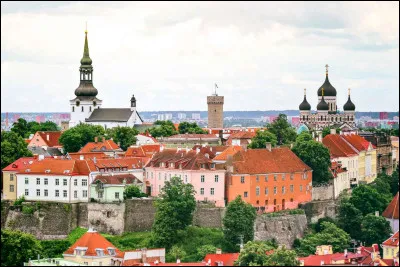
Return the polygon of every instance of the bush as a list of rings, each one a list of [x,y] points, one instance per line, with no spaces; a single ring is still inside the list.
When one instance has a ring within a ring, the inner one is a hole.
[[[78,227],[69,233],[69,234],[67,238],[71,245],[75,243],[81,236],[87,232],[87,229],[79,227]]]
[[[264,214],[264,216],[269,217],[276,217],[288,215],[305,214],[304,210],[302,209],[286,209],[288,210],[283,210],[275,212],[269,213]]]
[[[123,195],[124,195],[124,199],[131,199],[133,197],[138,197],[136,198],[143,197],[147,197],[147,195],[141,191],[139,187],[134,185],[130,185],[125,188]]]
[[[68,240],[42,240],[40,242],[43,249],[42,254],[41,254],[43,258],[63,258],[62,254],[72,245]]]
[[[22,206],[22,213],[25,214],[33,214],[35,210],[34,207],[26,206]]]
[[[22,203],[26,201],[25,200],[24,196],[19,197],[17,200],[15,200],[13,204],[14,206],[18,206],[22,204]]]

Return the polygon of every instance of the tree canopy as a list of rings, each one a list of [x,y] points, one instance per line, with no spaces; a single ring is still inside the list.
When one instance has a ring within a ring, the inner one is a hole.
[[[266,143],[269,142],[270,142],[272,147],[277,145],[277,140],[276,136],[272,133],[268,131],[257,131],[256,134],[256,136],[251,139],[251,142],[248,146],[248,148],[254,149],[259,148],[266,148]]]
[[[352,194],[350,199],[350,203],[354,205],[357,209],[361,211],[364,216],[370,213],[374,213],[375,211],[379,211],[380,215],[384,211],[391,200],[390,196],[380,194],[375,188],[369,185],[360,185],[353,189]]]
[[[264,264],[267,260],[267,257],[266,252],[271,250],[274,249],[274,248],[262,242],[258,241],[250,241],[245,244],[243,249],[240,253],[238,258],[234,265],[237,266],[264,266]]]
[[[77,152],[84,146],[89,142],[94,142],[95,137],[104,136],[105,132],[103,127],[99,125],[93,125],[81,123],[76,126],[69,129],[62,133],[59,139],[59,143],[61,143],[65,152]]]
[[[159,137],[168,137],[173,135],[178,134],[178,130],[177,132],[174,125],[171,121],[167,120],[169,121],[157,121],[154,123],[155,127],[149,128],[148,130],[152,137],[156,138]]]
[[[352,204],[348,201],[343,201],[339,206],[338,223],[339,227],[340,227],[345,231],[350,234],[351,237],[355,239],[359,240],[361,235],[361,224],[363,217],[362,212],[359,210]]]
[[[131,199],[133,197],[139,198],[140,197],[146,197],[147,195],[141,191],[139,187],[135,185],[130,185],[126,187],[123,194],[124,194],[124,199]]]
[[[194,209],[195,211],[196,203],[194,196],[195,192],[192,184],[184,184],[179,177],[172,177],[170,181],[165,181],[165,185],[161,190],[159,197],[155,202],[156,212],[152,230],[153,234],[152,236],[154,245],[163,247],[170,248],[176,239],[178,230],[183,230],[192,223]]]
[[[194,121],[193,123],[187,122],[181,122],[178,127],[180,135],[181,134],[186,134],[184,133],[195,134],[205,134],[208,132],[200,128]]]
[[[285,249],[287,248],[283,247],[273,251],[272,253],[267,255],[266,261],[264,262],[263,266],[300,266],[300,262],[297,260],[297,256],[295,252],[296,251]]]
[[[363,218],[361,226],[361,239],[365,244],[366,246],[370,246],[373,244],[381,244],[390,237],[391,233],[391,229],[390,224],[384,217],[380,216],[376,216],[372,214],[368,214]]]
[[[276,119],[271,123],[267,125],[266,126],[270,132],[274,134],[277,138],[277,144],[279,145],[286,144],[290,144],[294,142],[296,138],[297,135],[295,130],[290,124],[287,120],[287,116],[284,114],[279,114],[277,119]]]
[[[31,152],[27,148],[27,144],[21,136],[16,133],[12,131],[8,132],[2,131],[1,134],[1,168],[4,168],[16,160],[22,157],[26,157],[33,156]]]
[[[112,138],[114,142],[119,143],[122,150],[126,151],[129,146],[136,144],[137,139],[136,137],[139,133],[140,132],[136,129],[132,127],[123,127],[117,126],[119,127],[109,128],[106,130],[106,134],[107,138]]]
[[[235,199],[228,204],[225,215],[223,219],[223,227],[224,237],[228,243],[230,243],[232,247],[236,247],[237,248],[241,241],[241,237],[243,237],[243,242],[246,243],[253,240],[254,236],[254,222],[256,218],[256,211],[254,207],[250,204],[246,203],[242,200],[239,194]]]
[[[308,132],[302,132],[296,137],[296,141],[295,143],[305,142],[310,141],[314,140],[313,139],[312,135]]]
[[[28,138],[30,134],[34,134],[38,131],[56,131],[60,130],[56,123],[50,121],[42,122],[44,123],[39,123],[35,121],[28,122],[24,119],[20,118],[17,120],[18,121],[13,123],[13,127],[11,128],[11,132],[12,131],[24,138]]]

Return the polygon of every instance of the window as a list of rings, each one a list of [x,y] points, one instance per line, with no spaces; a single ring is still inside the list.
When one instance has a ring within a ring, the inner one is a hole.
[[[215,192],[214,188],[211,188],[210,191],[210,195],[214,195],[214,191]]]
[[[39,196],[40,196],[40,189],[37,189],[36,191],[36,195]]]
[[[259,175],[256,175],[256,182],[259,182]]]
[[[160,193],[161,189],[161,185],[158,186],[158,190]]]
[[[293,180],[294,178],[294,174],[292,172],[290,175],[290,179]]]
[[[76,179],[74,179],[74,186],[77,186],[78,182],[78,180]]]
[[[67,179],[63,179],[63,185],[66,186],[67,186]]]
[[[268,182],[268,175],[266,175],[265,178],[265,182]]]
[[[277,181],[277,175],[275,173],[274,177],[274,181]]]
[[[285,174],[282,174],[282,181],[286,180],[285,179]]]
[[[161,173],[159,173],[159,180],[161,180]]]
[[[218,182],[219,178],[219,176],[217,175],[215,175],[215,182]]]
[[[74,192],[74,198],[78,198],[78,194],[76,189]]]
[[[72,106],[72,112],[74,112],[74,106]]]
[[[151,172],[151,179],[153,179],[153,172]]]
[[[244,192],[244,198],[247,198],[248,196],[248,192]]]
[[[282,194],[285,194],[285,186],[282,186]]]
[[[115,192],[115,199],[119,199],[119,192]]]
[[[303,189],[303,185],[300,185],[300,191],[301,193]]]
[[[59,190],[55,190],[55,197],[59,197]]]
[[[294,192],[294,185],[290,185],[290,191],[293,192]]]
[[[245,177],[243,176],[241,176],[241,183],[245,183]]]
[[[204,183],[205,181],[205,176],[203,175],[201,175],[201,182]]]
[[[83,197],[87,197],[87,190],[83,190],[82,193],[83,193]]]
[[[188,182],[187,177],[187,175],[185,175],[185,183],[187,183]]]
[[[40,178],[36,178],[36,184],[39,185],[40,185]]]
[[[25,189],[25,196],[29,196],[29,189]]]
[[[59,179],[55,179],[55,185],[59,185]]]
[[[103,198],[103,192],[98,192],[98,198]]]
[[[303,179],[305,179],[306,181],[307,177],[307,173],[305,173],[307,172],[303,173]]]
[[[268,195],[269,191],[267,187],[265,187],[265,195]]]
[[[269,205],[268,204],[268,200],[265,200],[265,206]]]
[[[168,179],[167,178],[167,174],[165,172],[164,176],[164,180]]]
[[[10,174],[10,181],[13,181],[14,179],[14,174]]]
[[[256,189],[256,195],[259,196],[260,194],[260,187],[257,186]]]
[[[110,255],[113,256],[115,255],[115,249],[108,249]]]
[[[203,195],[204,195],[204,188],[200,188],[200,194]]]
[[[67,197],[67,190],[63,190],[63,197]]]
[[[97,256],[104,256],[103,250],[99,249],[96,249]]]
[[[92,109],[91,106],[89,106],[89,110],[91,113]]]
[[[274,190],[274,195],[278,194],[277,193],[277,187],[275,185]]]
[[[87,186],[87,179],[82,179],[82,186]]]
[[[10,192],[14,192],[14,185],[10,185],[9,190]]]
[[[48,178],[44,178],[44,185],[48,185]]]
[[[48,195],[48,190],[46,188],[44,191],[44,196],[47,197]]]
[[[81,107],[82,112],[84,112],[84,106]]]

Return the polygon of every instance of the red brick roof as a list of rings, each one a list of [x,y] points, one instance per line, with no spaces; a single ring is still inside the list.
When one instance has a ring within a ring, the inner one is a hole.
[[[382,216],[387,218],[390,219],[399,219],[399,191],[389,204],[388,206],[383,213]]]
[[[61,146],[60,142],[59,144],[59,139],[62,133],[61,131],[43,131],[41,132],[37,132],[42,138],[46,143],[48,147],[54,147]],[[49,136],[49,140],[47,140],[47,135]]]
[[[20,173],[31,174],[37,174],[60,175],[89,175],[90,171],[86,161],[82,160],[72,160],[49,158],[44,158],[46,159],[36,161],[29,166],[29,168],[25,168],[25,170],[20,170]]]
[[[238,152],[239,151],[243,150],[244,149],[240,146],[229,146],[220,154],[215,157],[214,160],[226,161],[228,156],[228,155],[232,155],[232,156]]]
[[[102,150],[109,151],[113,151],[117,150],[120,151],[120,149],[118,145],[112,140],[104,140],[104,143],[103,141],[97,142],[91,142],[87,143],[84,147],[79,150],[79,153],[91,152],[102,151]]]
[[[382,245],[387,246],[391,246],[398,247],[399,245],[399,231],[398,231],[394,234],[388,239],[382,243]]]
[[[123,184],[124,179],[126,180],[126,184],[132,184],[136,181],[138,183],[142,183],[138,178],[131,174],[121,174],[117,175],[97,175],[92,184],[94,184],[97,182],[95,181],[100,181],[105,184]]]
[[[142,148],[143,147],[129,147],[125,153],[125,157],[135,156],[136,157],[145,157],[146,155]]]
[[[83,156],[84,159],[90,159],[97,158],[95,159],[107,158],[108,156],[103,152],[85,152],[83,153],[68,153],[68,154],[71,158],[72,159],[80,159],[80,156]]]
[[[348,157],[358,155],[358,154],[340,135],[334,134],[328,134],[323,138],[322,142],[329,150],[331,157]]]
[[[188,139],[186,138],[195,139],[218,139],[218,137],[216,135],[212,134],[178,134],[165,138],[166,139]]]
[[[251,132],[243,131],[239,131],[241,132],[234,133],[229,136],[228,141],[233,139],[251,139],[256,136],[256,132]]]
[[[135,156],[138,157],[143,157],[148,156],[146,157],[151,157],[156,153],[160,151],[162,144],[148,144],[138,147],[129,147],[126,152],[125,155],[127,157]]]
[[[24,158],[20,158],[4,168],[3,167],[3,171],[13,171],[17,172],[22,171],[30,167],[32,163],[36,162],[37,160],[36,158],[32,157],[22,157]]]
[[[368,148],[370,144],[371,143],[359,135],[351,134],[349,135],[343,135],[342,138],[343,138],[347,141],[359,151],[364,151],[368,150]]]
[[[221,266],[221,265],[218,264],[218,262],[222,262],[223,264],[222,266],[228,266],[233,266],[235,261],[238,259],[239,255],[239,253],[224,253],[222,254],[207,254],[204,259],[204,260],[207,264],[210,260],[211,264],[209,266]]]
[[[97,256],[96,249],[103,249],[104,256],[105,255],[110,255],[107,249],[108,248],[114,248],[116,253],[117,254],[121,253],[114,245],[105,238],[95,231],[94,232],[90,232],[88,231],[79,239],[66,251],[65,250],[64,254],[74,254],[74,250],[78,247],[87,248],[87,249],[84,255],[87,256]]]
[[[239,174],[242,173],[250,174],[265,173],[277,173],[298,172],[311,171],[311,168],[298,158],[289,148],[285,147],[279,148],[274,148],[270,151],[267,149],[249,149],[246,151],[240,151],[236,153],[233,157],[233,173]]]

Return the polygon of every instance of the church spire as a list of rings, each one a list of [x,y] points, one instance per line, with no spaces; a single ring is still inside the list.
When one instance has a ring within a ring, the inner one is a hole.
[[[91,66],[92,62],[92,61],[89,55],[88,39],[87,34],[88,32],[86,28],[85,32],[85,36],[84,51],[83,56],[81,60],[81,67],[86,66]]]

